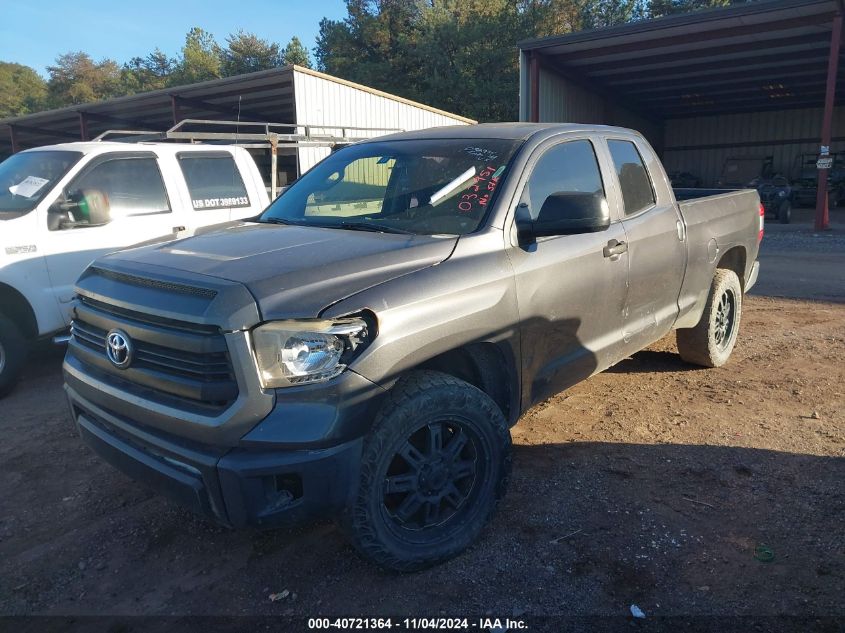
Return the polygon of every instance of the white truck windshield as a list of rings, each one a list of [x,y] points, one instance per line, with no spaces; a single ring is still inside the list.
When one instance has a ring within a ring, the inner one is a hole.
[[[0,220],[8,220],[28,213],[44,198],[53,187],[82,156],[81,152],[67,151],[31,151],[14,154],[0,164]]]

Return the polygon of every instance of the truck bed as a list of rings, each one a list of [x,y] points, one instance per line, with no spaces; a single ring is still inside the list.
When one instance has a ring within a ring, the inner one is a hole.
[[[685,275],[679,299],[679,317],[677,327],[691,327],[697,323],[703,310],[716,264],[731,250],[744,274],[740,275],[743,285],[750,278],[751,268],[756,259],[759,248],[758,236],[760,227],[760,201],[757,191],[752,189],[731,190],[717,189],[681,189],[675,191],[680,212],[684,222],[688,247],[688,257]]]

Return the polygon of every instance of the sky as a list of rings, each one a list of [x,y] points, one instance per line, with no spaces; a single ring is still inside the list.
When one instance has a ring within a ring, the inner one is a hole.
[[[285,46],[293,35],[297,35],[312,55],[321,18],[340,19],[346,16],[344,0],[17,0],[0,0],[0,61],[15,62],[30,66],[46,77],[46,67],[54,63],[56,57],[63,53],[80,50],[89,53],[96,61],[108,57],[121,64],[136,56],[145,56],[157,47],[174,57],[184,44],[185,35],[191,27],[198,26],[212,33],[222,45],[229,34],[241,29]]]

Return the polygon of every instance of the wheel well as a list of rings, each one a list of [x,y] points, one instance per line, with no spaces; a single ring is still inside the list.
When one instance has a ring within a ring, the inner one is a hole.
[[[493,343],[475,343],[451,350],[428,360],[414,369],[424,369],[442,372],[468,382],[488,395],[498,405],[506,419],[513,425],[519,416],[517,377],[513,360],[509,362],[501,348]]]
[[[745,286],[746,254],[745,247],[737,246],[730,249],[723,254],[717,265],[717,268],[728,269],[734,271],[737,275],[744,290]]]
[[[15,323],[26,337],[32,339],[36,338],[38,334],[38,327],[36,318],[33,310],[26,298],[18,291],[10,286],[0,283],[0,311]]]

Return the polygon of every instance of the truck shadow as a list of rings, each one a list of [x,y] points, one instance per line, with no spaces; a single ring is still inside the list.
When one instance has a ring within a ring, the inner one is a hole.
[[[61,379],[61,368],[67,347],[65,344],[53,344],[49,339],[33,343],[30,349],[29,354],[20,379],[20,383],[33,383],[45,379]],[[18,384],[14,390],[18,391],[25,388],[23,384]]]
[[[605,371],[611,373],[648,373],[671,372],[680,372],[701,370],[705,368],[687,363],[675,352],[643,350],[619,362]]]

